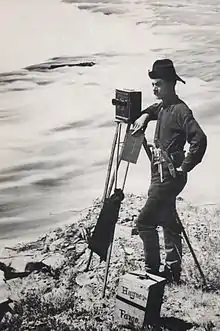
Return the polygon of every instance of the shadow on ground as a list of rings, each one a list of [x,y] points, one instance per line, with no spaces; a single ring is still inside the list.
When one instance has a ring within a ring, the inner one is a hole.
[[[160,327],[158,330],[161,328],[161,331],[163,330],[166,331],[184,331],[192,329],[193,326],[195,326],[191,323],[185,321],[181,319],[173,317],[164,317],[160,319],[159,326]]]

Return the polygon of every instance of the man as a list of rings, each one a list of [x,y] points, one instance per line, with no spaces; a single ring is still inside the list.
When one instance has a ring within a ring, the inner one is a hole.
[[[168,59],[154,61],[152,70],[148,73],[150,78],[152,79],[153,93],[161,102],[154,104],[143,111],[141,115],[134,123],[134,133],[140,130],[144,130],[150,120],[157,120],[154,141],[154,147],[152,151],[151,174],[151,184],[148,193],[148,198],[137,220],[137,226],[139,234],[143,242],[145,258],[145,263],[146,271],[158,274],[160,266],[160,253],[157,226],[163,227],[166,256],[164,274],[170,281],[179,282],[181,271],[182,248],[181,237],[181,228],[177,221],[176,200],[177,195],[182,191],[187,182],[187,173],[193,169],[202,159],[206,150],[207,144],[207,138],[188,107],[177,95],[175,91],[176,82],[179,81],[186,84],[177,74],[172,61]],[[185,156],[184,147],[187,141],[190,144],[189,151]]]

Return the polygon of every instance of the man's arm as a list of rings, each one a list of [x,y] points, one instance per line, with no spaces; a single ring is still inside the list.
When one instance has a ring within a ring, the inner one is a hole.
[[[134,134],[138,131],[141,130],[145,130],[149,121],[153,120],[157,120],[160,107],[161,104],[156,103],[148,107],[142,111],[140,116],[135,122],[133,127],[134,131],[132,134]]]
[[[162,103],[155,103],[145,109],[141,112],[141,117],[143,114],[147,114],[148,116],[148,121],[155,120],[157,120],[159,112],[161,108]]]
[[[193,115],[191,110],[185,105],[181,105],[180,109],[176,111],[178,111],[179,118],[181,127],[185,134],[186,140],[190,145],[189,151],[186,156],[182,163],[181,168],[183,172],[188,172],[192,170],[197,164],[201,162],[206,150],[207,146],[207,137],[195,119]]]

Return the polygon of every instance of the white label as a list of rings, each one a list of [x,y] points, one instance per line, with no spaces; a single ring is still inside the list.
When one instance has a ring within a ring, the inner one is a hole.
[[[120,325],[127,326],[137,326],[142,327],[144,321],[145,313],[145,312],[137,308],[123,302],[118,299],[116,300],[115,313],[115,318]]]

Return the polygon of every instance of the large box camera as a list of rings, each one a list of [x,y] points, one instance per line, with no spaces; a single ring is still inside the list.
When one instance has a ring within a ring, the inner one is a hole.
[[[136,119],[140,116],[141,112],[141,93],[142,92],[133,90],[125,89],[122,90],[116,89],[115,99],[112,99],[112,103],[116,108],[116,113],[115,115],[116,119],[122,121],[126,123],[134,123]]]

